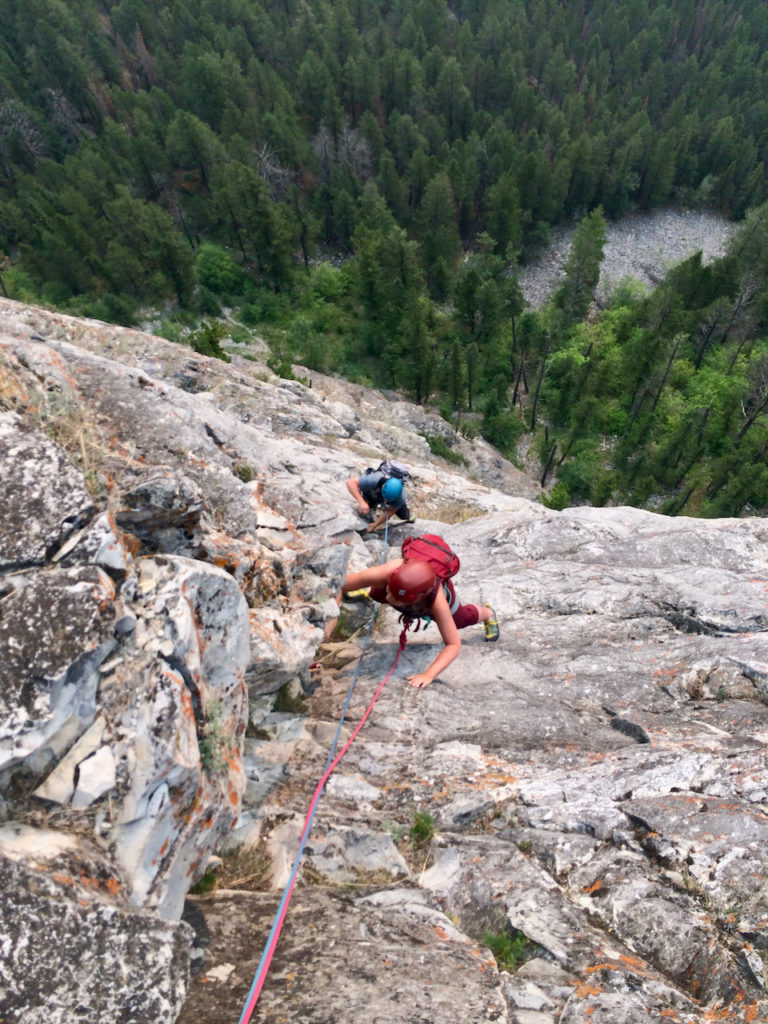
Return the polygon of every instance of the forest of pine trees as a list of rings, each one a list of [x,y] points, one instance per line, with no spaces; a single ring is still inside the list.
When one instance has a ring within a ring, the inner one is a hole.
[[[256,331],[270,340],[273,368],[288,375],[292,363],[403,391],[417,402],[431,402],[464,431],[479,431],[512,458],[524,433],[538,456],[550,504],[620,502],[691,515],[764,514],[768,505],[768,292],[768,8],[751,0],[367,0],[6,0],[0,25],[0,291],[11,298],[129,325],[161,315],[160,333],[221,357],[224,336],[243,343]],[[668,203],[716,210],[742,225],[726,258],[705,266],[698,254],[679,266],[650,294],[625,281],[599,309],[594,301],[608,220]],[[540,251],[554,225],[578,223],[563,283],[541,311],[525,307],[516,270]]]

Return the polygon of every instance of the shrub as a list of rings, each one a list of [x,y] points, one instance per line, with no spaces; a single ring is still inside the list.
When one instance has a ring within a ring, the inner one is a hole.
[[[183,325],[176,320],[166,320],[161,322],[159,326],[155,329],[153,333],[169,341],[176,343],[181,343],[184,330]]]
[[[281,296],[267,289],[249,291],[248,299],[243,304],[240,311],[240,318],[247,326],[254,326],[265,323],[279,323],[286,312],[286,307],[290,300],[281,298]]]
[[[206,287],[202,286],[197,289],[193,298],[192,306],[198,315],[203,316],[217,317],[221,315],[221,305],[216,295]]]
[[[482,436],[506,455],[514,455],[518,441],[525,428],[524,424],[517,413],[512,409],[502,407],[496,394],[491,394],[486,402],[482,423]]]
[[[564,482],[560,481],[553,486],[548,495],[542,496],[541,501],[548,508],[559,511],[569,506],[570,502],[570,493],[568,487]]]
[[[438,435],[432,435],[424,434],[423,436],[433,454],[454,464],[466,464],[466,461],[461,454],[453,451],[448,445],[444,438]]]
[[[97,299],[87,298],[72,300],[67,304],[67,309],[71,311],[74,315],[88,317],[105,321],[105,322],[131,326],[136,323],[136,303],[129,297],[122,295],[105,294]]]
[[[596,443],[590,440],[584,440],[575,445],[572,454],[561,468],[559,473],[560,479],[568,489],[571,495],[589,500],[593,500],[596,481],[602,474],[603,468],[601,464],[600,456]]]
[[[197,278],[200,285],[216,294],[234,293],[239,295],[242,291],[245,279],[245,275],[230,253],[213,243],[205,242],[199,247],[196,263]]]
[[[273,705],[272,712],[277,712],[299,714],[306,714],[306,699],[302,693],[293,694],[291,682],[287,681],[278,691]]]
[[[482,937],[483,944],[489,948],[493,954],[499,969],[508,971],[515,970],[522,962],[527,940],[523,932],[516,931],[513,935],[508,931],[497,933],[486,931]]]
[[[284,356],[276,355],[272,355],[267,358],[267,365],[275,374],[283,379],[292,380],[296,380],[290,360]]]
[[[238,462],[234,468],[234,473],[242,482],[247,483],[251,482],[254,478],[254,472],[251,466],[243,462]]]
[[[229,331],[229,335],[234,344],[249,344],[252,340],[252,333],[244,326],[237,324],[230,324]]]
[[[227,332],[226,327],[221,323],[206,321],[201,328],[190,336],[190,341],[193,349],[200,354],[220,359],[226,362],[230,362],[230,358],[221,348],[220,343]]]
[[[342,270],[327,263],[321,263],[310,269],[308,289],[313,296],[330,303],[337,303],[342,300],[349,285],[348,278]]]
[[[435,833],[435,823],[433,818],[428,812],[417,811],[414,815],[413,823],[408,834],[416,847],[424,845],[432,839]]]
[[[405,831],[404,826],[388,819],[383,819],[381,823],[382,827],[392,838],[395,843],[398,844],[402,841]]]
[[[204,895],[214,890],[217,886],[218,880],[215,872],[209,869],[207,869],[203,876],[188,891],[193,895]]]

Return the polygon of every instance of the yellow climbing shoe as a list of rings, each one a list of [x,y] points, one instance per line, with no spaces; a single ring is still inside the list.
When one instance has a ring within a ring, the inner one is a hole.
[[[486,603],[485,607],[488,607],[491,611],[491,617],[483,622],[484,632],[484,640],[487,642],[493,642],[498,641],[500,633],[499,626],[495,613],[489,604]]]

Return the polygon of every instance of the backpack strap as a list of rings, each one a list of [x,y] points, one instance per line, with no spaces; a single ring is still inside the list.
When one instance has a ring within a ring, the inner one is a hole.
[[[453,616],[460,606],[460,601],[451,581],[449,580],[443,580],[443,590],[451,613]]]

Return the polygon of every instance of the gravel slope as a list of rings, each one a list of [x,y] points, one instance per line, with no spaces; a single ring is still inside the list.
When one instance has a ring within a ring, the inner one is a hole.
[[[739,226],[712,212],[669,208],[655,211],[649,214],[634,214],[608,225],[598,297],[602,298],[623,278],[632,277],[649,287],[657,285],[669,268],[701,249],[706,262],[723,255],[731,238]],[[563,276],[575,227],[554,230],[552,243],[535,263],[523,268],[520,274],[520,283],[526,302],[538,309],[548,298]]]

